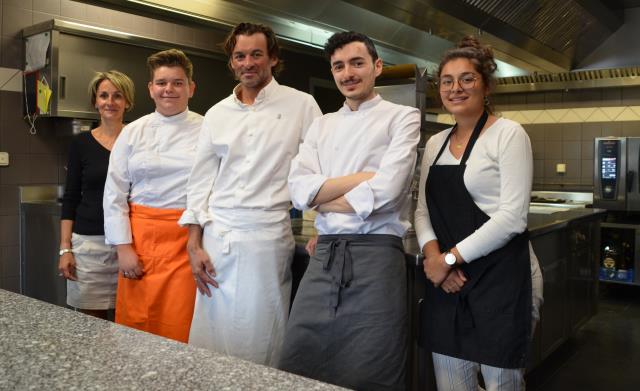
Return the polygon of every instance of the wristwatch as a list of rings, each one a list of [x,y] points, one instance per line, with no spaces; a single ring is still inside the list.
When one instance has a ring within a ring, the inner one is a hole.
[[[444,259],[446,264],[451,267],[452,267],[457,263],[457,259],[455,255],[451,252],[446,252],[445,255]]]
[[[72,249],[68,248],[62,248],[64,249],[60,249],[59,254],[59,256],[61,256],[65,254],[66,253],[71,253],[72,251]]]

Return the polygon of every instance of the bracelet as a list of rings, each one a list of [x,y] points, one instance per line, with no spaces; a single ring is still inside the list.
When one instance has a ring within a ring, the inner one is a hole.
[[[59,254],[59,256],[61,256],[65,254],[66,253],[71,253],[72,251],[72,249],[70,248],[62,248],[64,249],[60,249]]]

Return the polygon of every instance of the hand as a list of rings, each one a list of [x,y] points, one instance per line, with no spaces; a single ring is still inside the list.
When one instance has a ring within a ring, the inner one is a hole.
[[[200,246],[187,246],[193,275],[198,289],[201,294],[205,294],[209,297],[211,297],[211,292],[207,284],[209,284],[218,289],[218,283],[212,278],[216,276],[216,273],[208,253]]]
[[[467,279],[463,272],[460,268],[455,268],[452,272],[448,274],[447,278],[442,282],[441,287],[445,292],[450,293],[455,293],[459,292],[467,280]]]
[[[439,254],[434,254],[425,258],[423,262],[424,270],[426,276],[437,288],[442,283],[452,270],[444,261],[444,252]]]
[[[133,248],[130,244],[123,244],[117,246],[118,261],[119,266],[119,270],[125,278],[136,279],[140,279],[143,275],[143,269],[138,257]]]
[[[60,275],[67,279],[77,281],[76,270],[76,265],[74,255],[68,252],[59,257],[59,263],[58,268]]]
[[[306,250],[310,256],[313,256],[315,253],[318,237],[319,236],[316,236],[309,239],[305,247]]]

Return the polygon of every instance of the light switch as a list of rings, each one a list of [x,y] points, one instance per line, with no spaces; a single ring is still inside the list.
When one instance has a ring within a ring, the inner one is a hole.
[[[560,163],[556,165],[556,172],[559,174],[565,174],[566,172],[566,164],[562,163]]]
[[[0,152],[0,166],[8,166],[9,164],[9,153],[7,152]]]

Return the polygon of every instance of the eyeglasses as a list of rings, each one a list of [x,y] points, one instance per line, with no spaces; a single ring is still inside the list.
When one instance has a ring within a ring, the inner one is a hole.
[[[461,75],[457,80],[458,84],[462,89],[471,89],[475,87],[475,84],[478,77],[472,74]],[[439,88],[441,92],[445,92],[452,91],[455,84],[455,79],[450,77],[443,77],[438,81]]]

